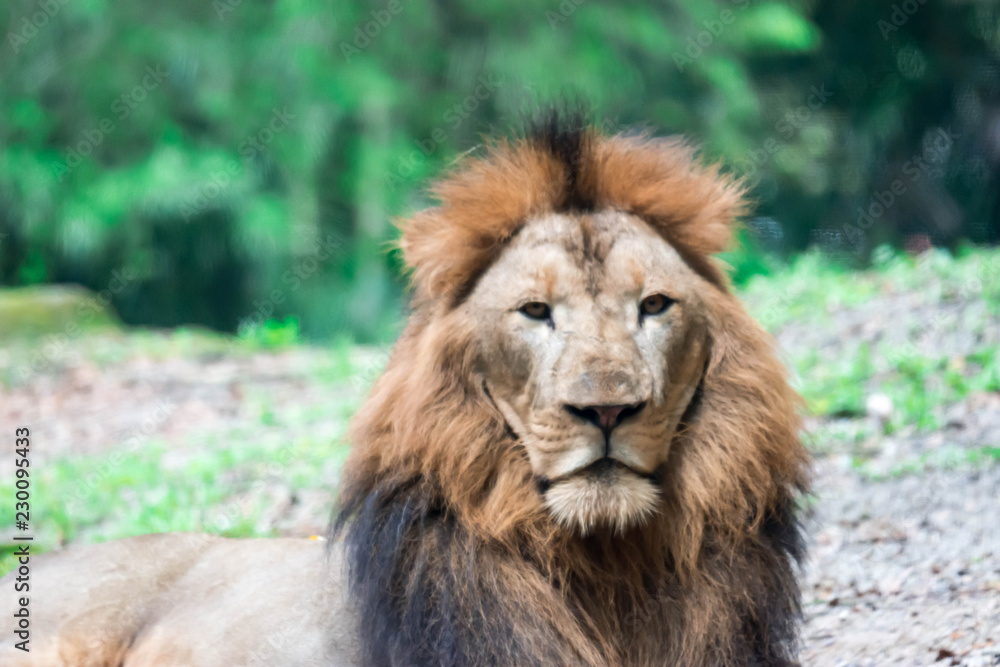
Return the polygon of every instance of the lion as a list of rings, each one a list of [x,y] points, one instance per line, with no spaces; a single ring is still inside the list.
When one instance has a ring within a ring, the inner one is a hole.
[[[400,244],[412,279],[412,313],[381,377],[351,425],[351,444],[326,551],[304,540],[239,540],[187,535],[144,537],[151,546],[124,540],[50,556],[32,579],[47,590],[31,601],[33,613],[59,606],[61,618],[33,637],[52,659],[31,664],[219,665],[260,664],[625,666],[794,664],[799,610],[796,563],[804,556],[796,506],[808,486],[808,456],[799,439],[799,401],[767,335],[732,294],[725,272],[711,256],[724,250],[747,207],[742,183],[703,162],[685,141],[639,133],[607,136],[575,120],[552,115],[521,139],[492,141],[480,157],[467,157],[432,189],[438,204],[403,221]],[[274,641],[265,619],[297,615],[286,641]],[[101,659],[85,658],[87,637],[103,636]],[[115,632],[100,629],[122,614],[129,620]]]

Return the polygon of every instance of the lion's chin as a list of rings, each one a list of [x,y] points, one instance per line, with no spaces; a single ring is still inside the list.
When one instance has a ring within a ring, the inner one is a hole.
[[[623,466],[616,466],[596,473],[587,470],[552,484],[545,493],[545,505],[558,523],[565,528],[586,536],[600,526],[607,526],[619,533],[645,522],[656,511],[659,494],[657,487],[650,479],[643,478]]]

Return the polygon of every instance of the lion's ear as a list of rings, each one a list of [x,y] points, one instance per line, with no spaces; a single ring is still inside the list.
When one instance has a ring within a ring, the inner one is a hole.
[[[462,297],[484,267],[496,258],[511,233],[498,224],[491,230],[453,220],[455,214],[440,207],[432,207],[419,212],[396,224],[401,228],[400,246],[419,298],[451,303]]]
[[[663,215],[654,210],[647,215],[654,220],[663,220],[667,237],[701,255],[714,255],[730,249],[739,220],[747,211],[749,207],[744,197],[744,190],[741,184],[717,173],[717,167],[712,166],[701,174],[692,175],[691,191],[686,194],[692,199],[697,199],[698,203],[690,208],[687,215],[678,215],[678,208],[668,209]],[[664,202],[664,208],[670,205]]]
[[[446,224],[441,210],[437,206],[415,213],[407,219],[398,220],[396,224],[401,232],[399,244],[402,251],[405,263],[412,273],[412,279],[419,291],[433,298],[438,298],[446,292],[458,277],[453,264],[443,261],[455,251],[451,237],[444,228]]]
[[[720,172],[718,165],[704,166],[696,158],[695,149],[679,138],[652,139],[646,136],[630,136],[618,135],[598,144],[594,168],[600,170],[593,183],[598,192],[597,201],[605,205],[619,207],[643,218],[668,240],[701,255],[717,254],[728,248],[738,219],[748,211],[744,184],[739,180]]]
[[[488,147],[484,157],[467,159],[461,162],[461,167],[435,183],[431,191],[441,205],[417,213],[397,224],[402,229],[401,247],[419,292],[434,299],[460,297],[462,291],[472,284],[479,273],[497,257],[505,244],[527,218],[553,210],[565,187],[563,169],[556,158],[527,142],[512,143],[501,141]]]
[[[717,173],[718,168],[714,165],[695,177],[691,186],[697,190],[690,195],[700,199],[699,208],[689,216],[675,219],[670,226],[670,235],[694,251],[706,255],[712,255],[723,252],[731,247],[732,240],[740,219],[750,208],[744,196],[744,186],[740,183]]]

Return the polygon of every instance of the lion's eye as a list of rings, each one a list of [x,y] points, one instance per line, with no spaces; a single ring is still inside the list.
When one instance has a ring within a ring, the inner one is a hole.
[[[519,310],[526,316],[532,319],[543,321],[551,319],[551,310],[548,304],[541,302],[529,302],[521,307]]]
[[[674,300],[662,294],[655,294],[645,297],[640,304],[640,313],[644,316],[648,316],[657,315],[667,310],[674,302]]]

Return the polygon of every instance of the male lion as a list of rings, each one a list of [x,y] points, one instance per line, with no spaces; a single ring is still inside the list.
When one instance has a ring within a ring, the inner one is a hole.
[[[710,255],[726,247],[734,219],[743,211],[741,186],[712,168],[701,167],[683,142],[639,136],[605,137],[551,118],[522,141],[493,143],[483,158],[468,160],[434,189],[440,204],[404,222],[402,246],[414,278],[413,313],[381,379],[356,419],[328,556],[305,540],[236,540],[188,535],[134,538],[39,559],[32,574],[33,653],[15,664],[122,665],[214,665],[269,664],[625,666],[778,665],[794,660],[798,594],[792,561],[802,556],[794,502],[806,484],[807,457],[798,439],[797,399],[766,335],[742,309]],[[0,648],[5,665],[17,654],[7,643]]]

